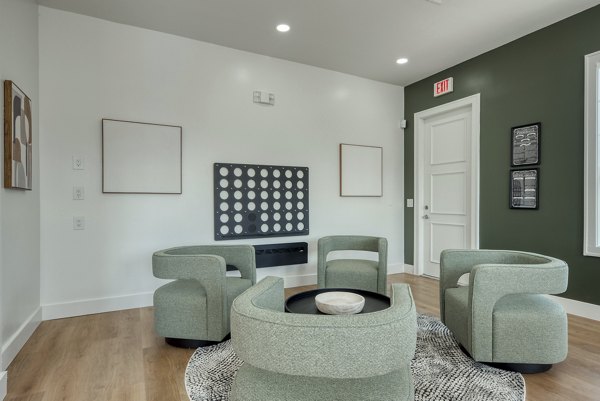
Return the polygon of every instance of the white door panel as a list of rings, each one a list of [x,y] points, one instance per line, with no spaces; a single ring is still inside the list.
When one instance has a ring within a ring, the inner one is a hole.
[[[432,173],[431,178],[430,215],[445,214],[466,215],[467,199],[465,191],[467,183],[466,174],[463,170],[456,172]]]
[[[425,156],[423,173],[424,187],[423,207],[421,211],[424,218],[424,274],[439,278],[439,258],[441,250],[452,248],[468,248],[470,220],[470,180],[471,116],[471,107],[456,109],[424,119],[424,134]]]
[[[430,237],[429,241],[431,244],[429,256],[429,263],[439,266],[440,260],[439,261],[441,251],[445,249],[458,249],[463,248],[466,241],[466,227],[464,224],[446,223],[431,223]]]
[[[466,146],[467,125],[462,115],[455,118],[457,119],[452,118],[447,120],[432,124],[430,128],[431,142],[430,160],[432,165],[466,161],[468,152]]]

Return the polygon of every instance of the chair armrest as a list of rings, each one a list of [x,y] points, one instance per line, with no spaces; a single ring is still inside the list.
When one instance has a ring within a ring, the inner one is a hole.
[[[326,283],[325,282],[326,268],[327,256],[330,251],[331,247],[332,239],[331,237],[323,237],[318,240],[317,251],[318,251],[317,260],[317,270],[318,288],[324,288]]]
[[[457,288],[459,279],[463,275],[470,272],[474,266],[485,261],[489,261],[491,255],[485,255],[486,251],[474,250],[453,250],[442,250],[440,257],[439,301],[440,303],[440,320],[445,323],[445,290],[449,288]]]
[[[242,278],[251,280],[252,284],[256,284],[256,271],[255,250],[252,245],[231,245],[223,246],[215,245],[213,246],[206,246],[215,254],[221,256],[224,258],[227,264],[235,266],[240,272]]]
[[[445,320],[445,290],[449,288],[457,288],[459,278],[466,273],[471,273],[475,266],[485,264],[510,265],[525,265],[538,266],[556,259],[536,254],[516,251],[498,250],[473,250],[451,249],[442,251],[440,257],[440,282],[439,286],[440,306],[440,318],[443,323]],[[528,262],[523,262],[524,258]]]
[[[378,292],[382,294],[386,294],[387,274],[387,255],[388,243],[386,238],[378,238]]]
[[[180,279],[187,280],[194,279],[200,281],[211,280],[218,281],[222,281],[225,276],[226,266],[225,259],[217,255],[199,255],[177,254],[170,254],[166,251],[159,251],[154,253],[152,259],[153,273],[155,277],[163,279]]]
[[[471,354],[476,360],[485,361],[492,361],[492,316],[496,302],[507,295],[516,294],[556,294],[564,292],[567,288],[568,282],[568,267],[566,263],[560,260],[547,257],[548,262],[540,264],[482,264],[474,266],[471,272],[469,292],[470,318],[470,330]]]
[[[155,255],[180,257],[185,256],[195,257],[208,256],[217,256],[225,260],[225,264],[233,265],[240,271],[242,278],[251,280],[254,285],[256,282],[256,273],[255,252],[253,246],[249,245],[201,245],[199,246],[188,246],[172,248],[161,251],[155,253]],[[173,277],[159,277],[162,278],[175,278]]]
[[[407,366],[413,358],[416,344],[416,312],[409,286],[405,284],[396,284],[392,287],[393,295],[391,307],[378,312],[340,316],[307,315],[281,312],[283,282],[279,278],[267,277],[252,288],[237,297],[233,304],[231,317],[232,341],[236,354],[247,363],[259,368],[280,373],[306,376],[336,378],[357,378],[381,375]],[[267,332],[269,341],[265,342]]]

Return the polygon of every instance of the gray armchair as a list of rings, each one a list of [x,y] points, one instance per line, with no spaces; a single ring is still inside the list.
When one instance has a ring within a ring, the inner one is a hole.
[[[154,294],[155,327],[157,334],[164,337],[169,344],[182,347],[195,347],[207,345],[222,341],[230,333],[229,315],[233,299],[256,283],[255,251],[251,245],[215,246],[185,246],[158,251],[153,254],[153,274],[158,278],[175,280],[157,289]],[[225,277],[226,265],[235,266],[241,273],[241,277]]]
[[[410,366],[416,348],[416,312],[409,285],[403,284],[393,284],[392,307],[379,312],[339,316],[284,313],[284,294],[283,279],[274,277],[267,277],[237,298],[233,303],[231,319],[231,338],[235,352],[244,362],[234,379],[230,396],[230,401],[257,401],[274,400],[297,401],[332,401],[336,400],[353,401],[400,401],[413,400],[414,392]]]
[[[351,288],[377,292],[385,295],[387,283],[387,239],[378,237],[358,236],[329,236],[318,239],[318,288]],[[378,261],[359,259],[342,259],[326,260],[329,252],[341,250],[368,251],[378,253]]]
[[[557,294],[566,291],[568,283],[568,267],[565,262],[551,257],[525,252],[494,250],[444,250],[441,254],[440,287],[440,309],[441,319],[453,333],[457,340],[476,361],[500,364],[501,367],[526,373],[542,372],[566,358],[568,346],[567,317],[561,305],[542,294]],[[469,286],[458,286],[459,277],[469,272]]]

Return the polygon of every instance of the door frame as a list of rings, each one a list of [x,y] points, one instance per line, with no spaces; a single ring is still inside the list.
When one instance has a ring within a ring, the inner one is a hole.
[[[471,167],[470,172],[471,178],[470,182],[471,192],[470,229],[471,235],[468,240],[472,249],[479,248],[480,170],[480,93],[418,112],[414,114],[414,207],[413,211],[414,217],[414,272],[418,275],[423,275],[424,267],[424,219],[420,218],[424,207],[424,169],[425,151],[424,146],[425,120],[440,114],[467,107],[471,107]]]

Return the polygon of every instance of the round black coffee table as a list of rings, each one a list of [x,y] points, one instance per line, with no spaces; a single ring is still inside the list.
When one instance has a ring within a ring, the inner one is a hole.
[[[289,313],[308,314],[324,314],[317,309],[315,301],[315,297],[319,294],[327,292],[338,291],[357,293],[365,298],[365,305],[363,309],[360,313],[367,313],[379,311],[390,307],[390,298],[384,295],[377,293],[358,289],[336,288],[323,288],[299,293],[292,296],[285,302],[285,311]]]

